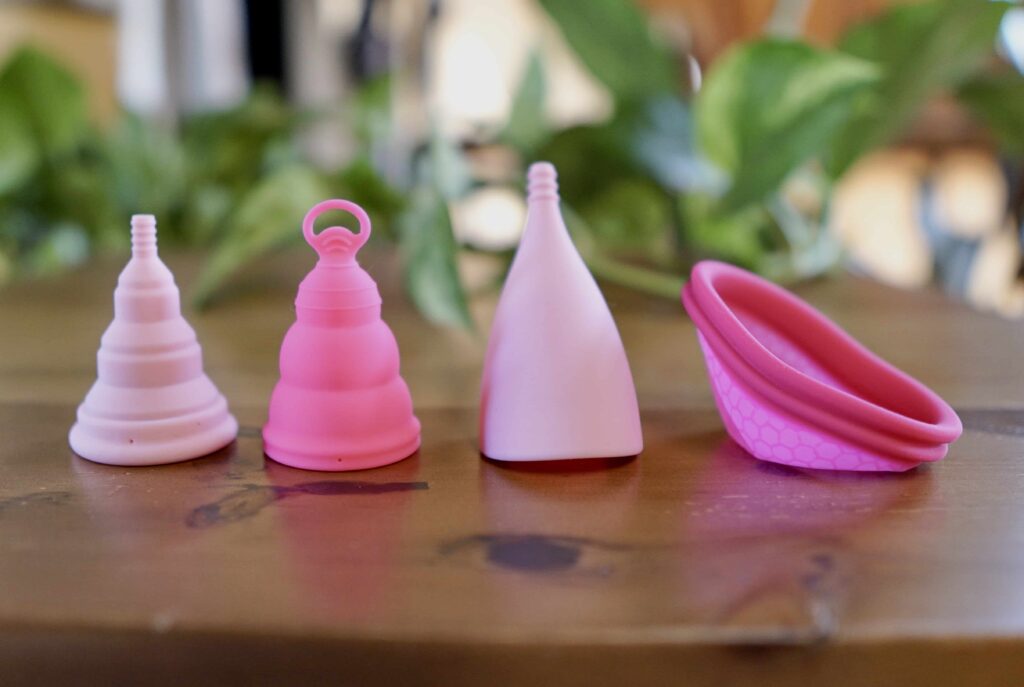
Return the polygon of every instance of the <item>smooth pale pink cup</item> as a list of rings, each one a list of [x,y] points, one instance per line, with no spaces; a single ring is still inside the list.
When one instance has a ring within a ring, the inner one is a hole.
[[[130,466],[142,466],[182,461],[209,454],[233,442],[238,426],[225,400],[203,370],[202,352],[193,329],[181,315],[179,292],[172,275],[157,254],[156,223],[152,215],[132,216],[132,258],[120,275],[114,295],[114,319],[104,333],[97,356],[98,377],[77,411],[77,420],[69,434],[70,447],[80,456],[99,463]]]
[[[816,310],[782,288],[737,267],[706,260],[696,265],[681,297],[697,327],[718,409],[729,434],[751,454],[762,460],[809,468],[870,471],[906,471],[921,463],[940,460],[962,431],[962,424],[951,407],[927,387],[874,355]]]
[[[312,208],[303,221],[304,237],[319,255],[319,262],[300,284],[295,304],[296,320],[286,334],[280,352],[280,379],[272,394],[263,437],[266,455],[280,463],[307,470],[342,471],[372,468],[396,462],[413,454],[420,446],[420,424],[414,415],[410,393],[399,372],[400,358],[396,340],[381,316],[381,298],[375,282],[357,263],[356,254],[372,233],[369,217],[358,205],[345,200],[326,200]],[[314,234],[314,219],[327,210],[345,210],[359,219],[359,234],[337,225]]]
[[[549,162],[533,163],[528,172],[528,213],[524,233],[504,286],[490,334],[481,387],[480,450],[488,458],[504,461],[533,461],[637,456],[644,448],[635,387],[618,329],[600,290],[571,239],[560,210],[556,170]]]

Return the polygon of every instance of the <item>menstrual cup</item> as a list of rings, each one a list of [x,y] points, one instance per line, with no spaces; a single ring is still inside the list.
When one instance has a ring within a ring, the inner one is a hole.
[[[505,461],[530,461],[617,457],[638,455],[643,445],[636,395],[629,366],[616,325],[596,283],[573,244],[560,213],[555,168],[547,162],[532,164],[528,176],[528,213],[524,233],[506,281],[491,330],[483,375],[480,423],[480,449],[487,458]]]
[[[75,453],[92,461],[116,465],[137,466],[177,462],[209,454],[233,442],[237,432],[237,422],[229,412],[224,398],[203,371],[202,354],[194,331],[180,313],[180,295],[172,274],[157,255],[156,224],[153,215],[132,216],[132,257],[120,275],[114,295],[114,319],[102,337],[98,356],[98,378],[77,410],[77,420],[68,438]]]
[[[296,321],[287,332],[280,351],[280,379],[271,396],[268,420],[263,430],[265,454],[280,463],[309,470],[342,471],[372,468],[396,462],[414,453],[420,445],[420,425],[413,413],[410,393],[399,372],[399,350],[393,334],[381,318],[381,298],[375,282],[357,263],[356,254],[369,238],[372,224],[361,207],[346,200],[327,200],[313,207],[303,221],[303,235],[320,257],[316,265],[300,284],[296,301]],[[327,210],[344,210],[358,218],[359,234],[335,225],[315,235],[314,220]]]
[[[941,460],[963,429],[953,409],[924,385],[874,355],[819,312],[785,290],[742,269],[707,260],[696,265],[681,298],[696,324],[718,410],[731,437],[757,459],[801,467],[865,471],[906,471],[923,462]]]

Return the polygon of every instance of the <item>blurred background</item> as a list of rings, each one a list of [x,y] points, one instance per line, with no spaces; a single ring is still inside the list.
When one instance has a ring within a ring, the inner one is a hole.
[[[523,174],[530,161],[548,159],[558,166],[566,219],[581,251],[598,278],[674,299],[692,263],[707,256],[738,263],[784,283],[825,277],[845,268],[903,288],[941,287],[953,296],[1010,318],[1024,315],[1021,244],[1024,197],[1024,7],[981,0],[118,0],[0,1],[0,282],[44,276],[106,253],[127,252],[128,215],[142,211],[158,215],[162,244],[203,253],[202,276],[185,291],[201,307],[230,298],[240,269],[302,239],[299,224],[306,209],[325,197],[348,197],[365,206],[374,220],[375,242],[396,245],[409,294],[424,317],[443,325],[472,326],[467,300],[475,291],[499,288],[524,221]]]

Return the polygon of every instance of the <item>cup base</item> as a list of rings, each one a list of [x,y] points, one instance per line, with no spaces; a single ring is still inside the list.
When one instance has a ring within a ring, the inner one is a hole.
[[[549,451],[523,450],[498,450],[491,448],[481,448],[481,455],[490,460],[501,462],[555,462],[579,460],[633,458],[641,454],[643,449],[642,443],[618,448],[609,448],[608,446],[596,447],[592,450],[573,451],[557,450]]]
[[[387,449],[371,453],[324,455],[314,455],[292,451],[265,441],[264,448],[265,455],[276,462],[295,468],[314,471],[331,472],[357,471],[380,467],[398,462],[409,457],[417,451],[420,446],[421,438],[418,432],[413,438],[398,445]]]
[[[92,435],[80,422],[75,424],[70,431],[69,440],[72,449],[77,456],[96,463],[127,467],[160,465],[188,461],[208,455],[232,443],[237,438],[238,424],[233,415],[226,415],[218,424],[198,433],[185,433],[181,438],[165,441],[118,442]],[[126,434],[131,434],[126,427],[132,423],[125,423]],[[146,423],[138,423],[141,427]]]

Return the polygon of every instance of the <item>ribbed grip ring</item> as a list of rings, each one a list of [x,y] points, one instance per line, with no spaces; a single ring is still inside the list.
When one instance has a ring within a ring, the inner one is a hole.
[[[550,162],[538,162],[531,165],[528,172],[528,181],[527,188],[529,201],[548,199],[558,200],[559,196],[558,192],[557,173],[555,168]]]
[[[131,222],[131,236],[132,254],[136,257],[152,256],[156,254],[157,248],[156,220],[154,215],[144,214],[132,215]]]

